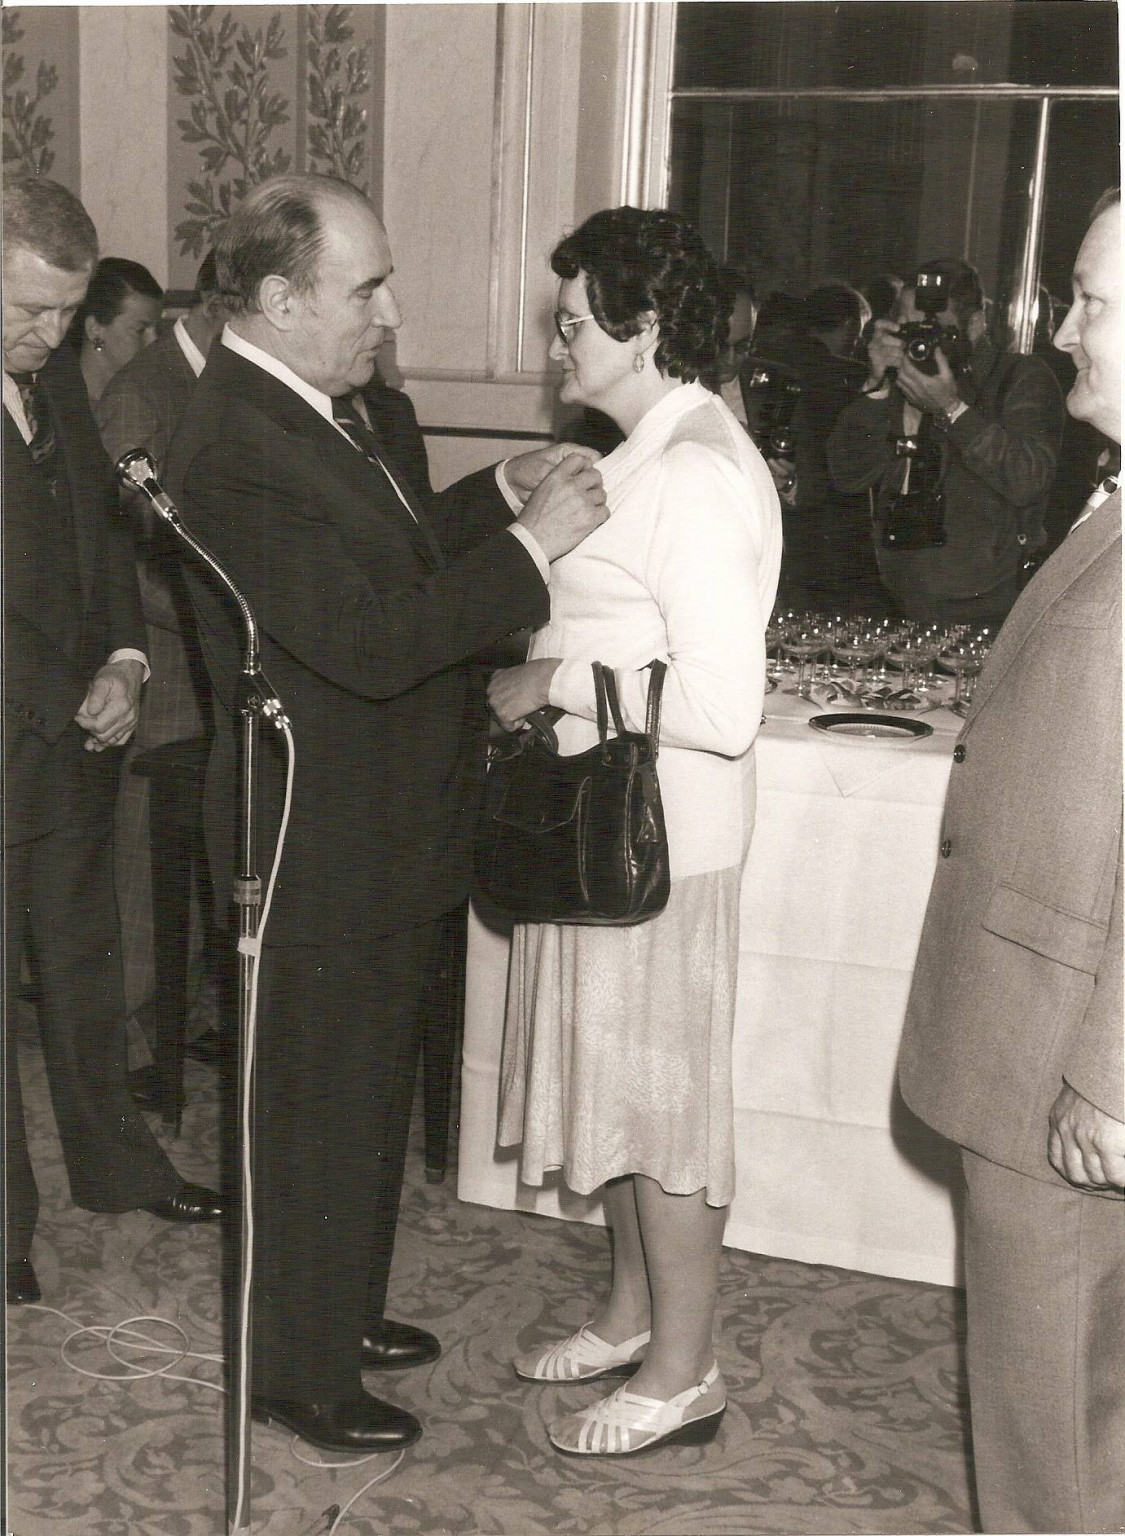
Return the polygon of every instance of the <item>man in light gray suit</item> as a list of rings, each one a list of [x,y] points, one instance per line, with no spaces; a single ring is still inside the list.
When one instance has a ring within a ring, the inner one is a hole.
[[[1062,544],[1025,589],[997,637],[955,752],[939,857],[909,1001],[899,1069],[904,1098],[924,1121],[961,1146],[965,1180],[964,1246],[968,1323],[967,1353],[976,1480],[982,1527],[989,1532],[1097,1532],[1125,1530],[1125,1081],[1122,990],[1121,491],[1093,497]],[[1078,372],[1067,409],[1120,443],[1122,353],[1120,199],[1111,193],[1098,205],[1075,264],[1073,305],[1054,343],[1073,356]]]

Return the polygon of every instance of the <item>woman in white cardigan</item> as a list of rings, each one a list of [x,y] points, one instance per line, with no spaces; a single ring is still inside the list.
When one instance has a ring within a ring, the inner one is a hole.
[[[602,1187],[614,1244],[611,1294],[577,1335],[517,1358],[516,1371],[528,1380],[568,1382],[636,1372],[632,1384],[550,1426],[553,1445],[574,1454],[629,1454],[671,1440],[703,1441],[714,1435],[726,1403],[711,1341],[721,1241],[734,1175],[731,1040],[738,947],[739,889],[754,817],[754,741],[764,697],[764,629],[775,595],[781,551],[780,509],[770,473],[744,430],[711,389],[729,308],[714,261],[690,224],[670,211],[621,208],[597,213],[557,247],[551,262],[560,282],[552,358],[563,366],[562,401],[596,408],[614,419],[627,440],[600,463],[611,517],[551,570],[552,620],[534,635],[526,664],[495,673],[488,689],[493,712],[509,729],[547,703],[566,711],[556,728],[563,752],[579,752],[596,740],[593,660],[614,667],[627,728],[643,729],[651,660],[667,662],[658,770],[668,834],[672,887],[666,910],[635,927],[519,925],[514,935],[503,1058],[500,1141],[521,1144],[521,1177],[536,1185],[554,1168],[583,1195]]]

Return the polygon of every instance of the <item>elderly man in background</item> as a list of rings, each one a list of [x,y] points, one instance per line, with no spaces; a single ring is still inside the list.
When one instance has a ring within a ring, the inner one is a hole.
[[[412,1443],[421,1430],[414,1416],[363,1391],[360,1371],[424,1365],[441,1350],[432,1334],[384,1314],[418,1049],[421,982],[448,913],[467,896],[470,839],[487,726],[478,680],[466,663],[486,644],[548,615],[547,562],[567,552],[606,518],[600,475],[585,456],[556,445],[463,480],[435,498],[410,481],[410,445],[357,394],[371,379],[379,346],[400,325],[387,232],[357,189],[329,177],[281,176],[258,186],[231,219],[217,247],[218,277],[231,314],[171,445],[168,485],[196,530],[247,595],[261,625],[263,665],[292,719],[296,757],[291,823],[263,950],[256,1086],[256,1281],[253,1297],[252,1413],[328,1450],[385,1450]],[[234,862],[239,634],[228,605],[200,572],[185,568],[217,707],[207,799],[209,849],[220,905],[230,896]],[[285,775],[279,738],[271,734],[261,756],[263,846],[276,835]]]
[[[16,1044],[22,954],[31,958],[47,1075],[73,1199],[80,1207],[105,1213],[144,1208],[168,1220],[192,1222],[220,1215],[215,1193],[181,1180],[129,1097],[118,918],[113,886],[112,835],[121,749],[133,734],[146,671],[145,635],[129,534],[112,512],[112,485],[74,350],[60,344],[85,292],[97,258],[97,232],[78,199],[46,178],[11,178],[4,183],[3,357],[5,888],[7,1298],[14,1303],[36,1301],[41,1293],[29,1256],[39,1201],[26,1141]]]
[[[946,334],[929,361],[913,362],[899,328],[924,320],[914,285],[902,289],[892,320],[875,320],[868,348],[870,375],[861,395],[841,411],[826,448],[833,485],[841,492],[873,492],[875,551],[881,579],[906,619],[998,628],[1018,596],[1023,561],[1045,541],[1044,519],[1064,423],[1063,398],[1053,375],[1041,359],[1004,352],[986,335],[985,299],[977,271],[963,260],[947,257],[926,263],[921,272],[944,279],[946,306],[933,317]]]
[[[153,917],[148,818],[149,780],[127,771],[136,752],[205,735],[210,729],[209,691],[171,535],[139,494],[129,504],[138,545],[137,569],[145,621],[151,677],[146,685],[135,735],[127,753],[117,809],[115,851],[117,893],[121,914],[126,1006],[132,1015],[151,999],[154,990]],[[130,449],[145,448],[162,474],[169,443],[225,318],[216,282],[214,254],[209,252],[199,267],[191,307],[169,330],[117,371],[94,407],[102,443],[112,463]],[[198,965],[199,940],[193,946]]]
[[[939,860],[913,980],[898,1071],[904,1098],[922,1120],[961,1146],[965,1179],[964,1248],[968,1319],[967,1351],[976,1482],[983,1529],[990,1532],[1104,1532],[1125,1530],[1125,1118],[1122,972],[1121,491],[1107,484],[1094,495],[1062,544],[1024,590],[993,647],[954,755]],[[1120,442],[1122,351],[1120,201],[1113,193],[1099,204],[1075,262],[1073,305],[1054,343],[1073,356],[1078,372],[1067,402],[1070,412]]]

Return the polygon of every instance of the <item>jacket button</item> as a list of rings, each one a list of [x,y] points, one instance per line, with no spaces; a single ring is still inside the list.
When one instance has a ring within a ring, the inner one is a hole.
[[[964,762],[966,755],[966,750],[963,744],[958,743],[953,750],[953,759],[957,764]]]
[[[945,838],[941,843],[939,852],[942,858],[946,858],[950,857],[952,850],[952,843],[949,838]]]

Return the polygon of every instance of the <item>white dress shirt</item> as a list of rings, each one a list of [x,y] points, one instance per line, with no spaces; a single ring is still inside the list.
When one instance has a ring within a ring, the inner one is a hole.
[[[188,364],[196,378],[201,375],[206,363],[206,358],[195,343],[187,329],[183,316],[176,319],[173,329],[173,334]]]

